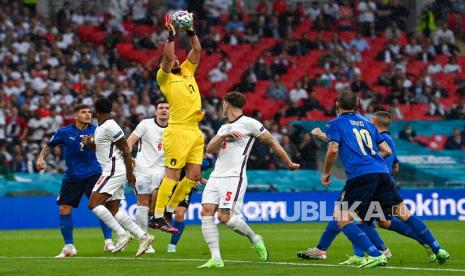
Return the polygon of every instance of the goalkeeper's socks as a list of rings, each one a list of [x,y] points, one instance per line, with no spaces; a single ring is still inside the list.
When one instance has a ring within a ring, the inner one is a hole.
[[[105,240],[111,240],[112,238],[112,229],[106,225],[103,221],[99,219],[100,226],[102,230],[103,235]]]
[[[170,212],[174,211],[179,204],[179,203],[183,201],[190,192],[197,182],[189,179],[185,176],[179,183],[172,195],[167,205],[167,211]]]
[[[418,236],[425,241],[428,246],[432,249],[436,255],[441,248],[441,247],[428,228],[422,221],[412,214],[406,221],[405,221],[407,225],[409,225],[416,235]]]
[[[421,244],[422,245],[426,244],[426,242],[423,238],[419,237],[407,223],[402,221],[398,218],[393,216],[391,222],[391,223],[388,229],[389,230],[393,231],[410,238],[415,240]]]
[[[350,241],[365,252],[367,252],[370,256],[375,257],[381,256],[381,254],[379,250],[374,246],[363,231],[353,223],[349,223],[342,228],[343,233],[348,237]]]
[[[64,241],[65,244],[73,244],[73,222],[71,214],[67,214],[69,215],[60,215],[60,230],[62,234]]]
[[[374,224],[369,225],[365,223],[364,223],[356,225],[367,235],[369,239],[377,249],[381,251],[385,251],[387,248],[384,243],[384,242],[377,231]]]
[[[173,190],[177,183],[177,181],[169,178],[165,176],[162,181],[160,185],[159,190],[157,196],[156,205],[154,215],[155,218],[161,218],[164,216],[165,210],[172,194]]]
[[[330,221],[327,225],[324,231],[321,236],[320,240],[317,246],[317,248],[323,251],[326,251],[336,237],[341,231],[337,225],[337,221]]]
[[[174,220],[172,225],[173,225],[174,228],[179,229],[177,230],[179,231],[174,234],[172,234],[170,244],[175,245],[179,242],[180,239],[182,234],[185,227],[185,222],[183,221],[179,222],[176,220]]]

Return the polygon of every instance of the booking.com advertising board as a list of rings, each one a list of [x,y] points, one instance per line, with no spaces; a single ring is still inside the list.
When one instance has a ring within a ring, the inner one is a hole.
[[[339,196],[339,192],[312,192],[264,193],[247,193],[242,211],[245,218],[252,223],[274,223],[311,222],[328,221],[332,219],[331,215],[336,201]],[[56,228],[58,224],[58,212],[54,197],[48,196],[44,197],[0,197],[0,229],[19,229]],[[465,221],[465,190],[445,189],[433,189],[429,190],[405,190],[401,192],[409,209],[417,215],[426,220],[460,220]],[[73,219],[76,227],[94,227],[98,226],[97,218],[87,209],[87,200],[83,199],[79,208],[73,212]],[[186,215],[187,223],[192,224],[200,224],[201,194],[193,194],[191,205]],[[136,210],[135,197],[128,194],[126,201],[122,201],[122,207],[133,217]]]

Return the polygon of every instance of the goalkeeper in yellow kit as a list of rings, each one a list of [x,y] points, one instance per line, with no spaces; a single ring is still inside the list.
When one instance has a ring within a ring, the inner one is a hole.
[[[178,232],[164,217],[165,210],[169,213],[173,213],[178,204],[188,195],[197,182],[201,180],[201,167],[204,149],[204,138],[198,124],[202,120],[204,115],[201,111],[201,96],[195,78],[195,72],[199,62],[201,53],[201,44],[192,26],[186,30],[191,48],[186,60],[181,64],[175,55],[175,41],[176,29],[172,21],[171,16],[167,15],[164,22],[169,32],[169,38],[164,48],[160,68],[157,73],[156,77],[162,93],[166,98],[170,106],[170,117],[167,128],[163,131],[162,142],[166,164],[165,175],[159,188],[154,215],[150,220],[149,227],[168,232]],[[186,176],[180,181],[181,168],[186,169]],[[172,191],[177,184],[176,190]]]

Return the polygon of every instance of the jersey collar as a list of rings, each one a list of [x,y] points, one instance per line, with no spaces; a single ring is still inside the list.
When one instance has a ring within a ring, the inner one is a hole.
[[[169,125],[163,126],[161,126],[157,121],[155,116],[154,120],[155,124],[159,127],[161,128],[165,128]]]
[[[237,121],[242,117],[243,117],[243,114],[242,114],[235,119],[235,120],[229,122],[227,122],[231,124],[232,123],[236,122]]]
[[[381,134],[385,134],[385,133],[389,135],[390,135],[392,134],[388,131],[383,131],[379,133]]]
[[[355,112],[343,112],[345,113],[341,113],[339,116],[354,115],[357,113]]]

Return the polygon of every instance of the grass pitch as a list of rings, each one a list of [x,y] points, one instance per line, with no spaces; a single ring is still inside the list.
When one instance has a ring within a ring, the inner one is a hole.
[[[429,226],[441,244],[451,255],[450,261],[443,265],[428,262],[424,250],[414,241],[389,231],[379,230],[381,235],[394,255],[386,268],[362,269],[336,265],[345,259],[347,254],[351,254],[351,247],[345,236],[341,233],[328,251],[328,259],[324,261],[313,261],[301,260],[296,257],[296,252],[316,244],[326,224],[320,223],[296,224],[270,224],[252,225],[253,229],[264,237],[270,253],[269,263],[260,263],[246,238],[239,235],[224,226],[220,226],[220,246],[225,265],[224,269],[214,269],[200,270],[195,267],[202,264],[211,256],[203,239],[199,226],[187,226],[177,249],[177,253],[171,254],[165,253],[170,235],[158,231],[154,232],[157,240],[153,243],[157,253],[134,258],[138,241],[133,241],[125,252],[117,254],[103,253],[103,240],[100,229],[75,229],[75,244],[78,250],[78,257],[63,259],[54,259],[62,247],[62,240],[58,229],[46,230],[11,231],[0,231],[0,275],[26,274],[31,275],[217,275],[298,275],[318,273],[334,275],[407,275],[434,275],[465,274],[465,222],[427,222]]]

